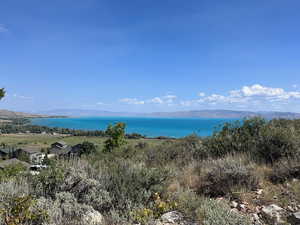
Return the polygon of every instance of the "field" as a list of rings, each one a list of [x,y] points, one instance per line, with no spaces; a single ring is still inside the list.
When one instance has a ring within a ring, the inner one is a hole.
[[[5,134],[0,136],[0,144],[5,143],[6,145],[18,147],[32,146],[36,146],[41,148],[48,148],[53,143],[59,141],[65,141],[68,145],[72,146],[81,143],[85,141],[91,142],[97,145],[98,150],[102,149],[104,145],[104,141],[108,138],[100,137],[87,137],[79,136],[57,135],[53,135],[33,134]],[[143,138],[143,139],[127,139],[127,145],[134,145],[141,141],[141,140],[149,145],[154,146],[158,145],[163,141],[158,139],[148,139]]]

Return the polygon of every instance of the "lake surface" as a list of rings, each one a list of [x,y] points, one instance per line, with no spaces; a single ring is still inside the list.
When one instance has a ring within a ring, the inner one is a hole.
[[[233,121],[238,119],[214,119],[192,118],[151,118],[129,117],[83,117],[79,118],[54,118],[36,119],[32,119],[32,124],[44,126],[66,128],[88,130],[105,130],[109,124],[113,124],[119,122],[123,122],[127,125],[126,129],[126,133],[137,133],[145,135],[149,137],[165,136],[172,137],[183,137],[195,133],[200,136],[210,136],[216,128],[220,127],[223,123]]]

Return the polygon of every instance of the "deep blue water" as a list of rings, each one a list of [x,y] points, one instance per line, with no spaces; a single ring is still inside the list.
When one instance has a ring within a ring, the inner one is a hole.
[[[53,127],[70,128],[74,129],[91,130],[105,130],[109,124],[113,124],[117,122],[123,122],[127,124],[126,133],[137,133],[145,135],[149,137],[163,136],[176,137],[183,137],[195,133],[200,136],[208,136],[213,133],[214,129],[219,127],[226,122],[234,121],[234,119],[220,119],[186,118],[150,118],[128,117],[83,117],[79,118],[56,118],[36,119],[32,119],[32,124]]]

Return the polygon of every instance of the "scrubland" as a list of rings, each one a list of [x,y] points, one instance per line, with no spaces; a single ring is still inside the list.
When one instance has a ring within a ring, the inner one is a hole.
[[[275,120],[267,121],[260,118],[255,118],[244,121],[226,124],[211,137],[202,138],[192,135],[181,139],[159,140],[151,140],[143,139],[127,140],[127,144],[110,152],[102,151],[105,138],[91,137],[68,137],[26,136],[22,137],[8,136],[0,137],[0,142],[9,145],[40,145],[45,148],[55,141],[62,139],[69,144],[76,144],[87,140],[97,145],[97,152],[80,158],[68,158],[50,161],[48,169],[44,170],[38,175],[31,175],[17,166],[0,172],[0,224],[13,225],[27,224],[76,225],[92,224],[90,216],[101,217],[101,224],[115,225],[124,224],[157,224],[158,219],[166,212],[175,211],[181,212],[187,220],[197,224],[212,225],[274,224],[278,223],[292,224],[289,220],[290,214],[300,210],[300,120]],[[284,210],[279,219],[266,216],[261,211],[262,207],[275,204]],[[257,214],[257,222],[253,217]]]

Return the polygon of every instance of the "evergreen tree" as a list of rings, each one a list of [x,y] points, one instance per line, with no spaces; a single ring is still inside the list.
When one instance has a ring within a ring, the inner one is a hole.
[[[110,124],[105,132],[109,137],[105,142],[104,152],[110,152],[114,149],[119,148],[123,145],[126,144],[125,135],[125,130],[126,124],[124,123],[118,123],[114,125],[114,126]]]

